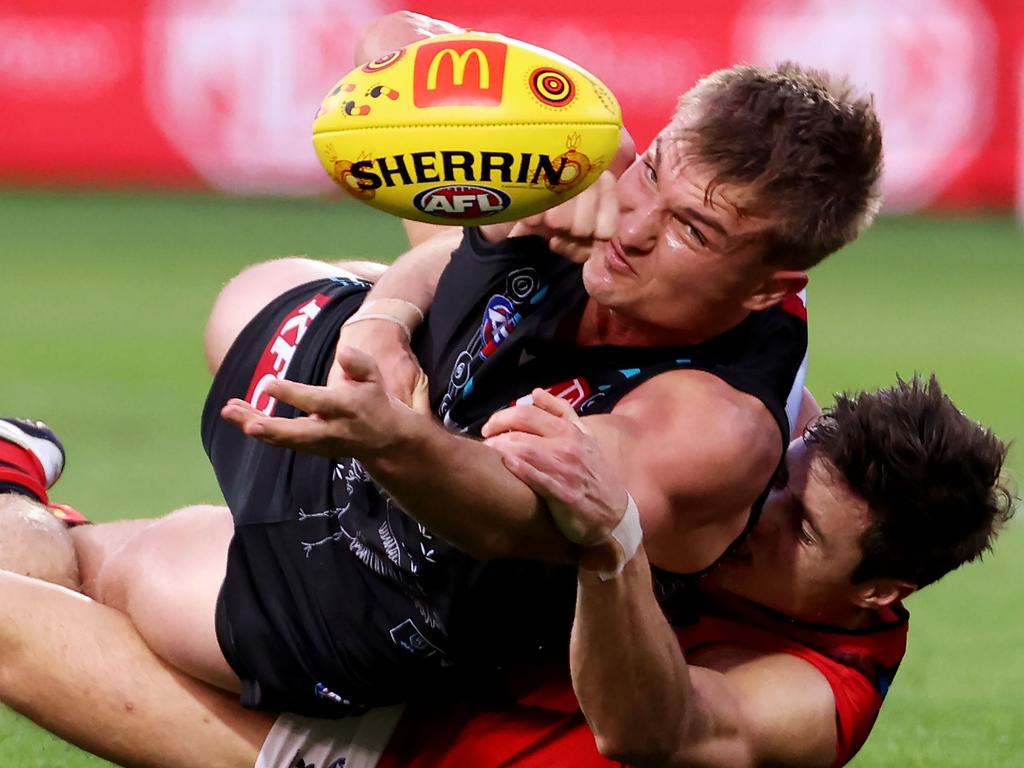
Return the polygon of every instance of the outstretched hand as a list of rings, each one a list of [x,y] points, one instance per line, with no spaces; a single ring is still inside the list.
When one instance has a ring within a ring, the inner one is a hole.
[[[401,431],[403,419],[412,412],[384,389],[380,373],[372,357],[357,349],[340,346],[336,355],[343,375],[328,387],[315,386],[284,380],[272,381],[266,388],[266,394],[294,407],[308,415],[289,418],[268,416],[257,410],[244,400],[233,398],[221,409],[222,417],[239,427],[244,433],[269,444],[333,458],[350,456],[360,458],[379,453],[395,442]]]

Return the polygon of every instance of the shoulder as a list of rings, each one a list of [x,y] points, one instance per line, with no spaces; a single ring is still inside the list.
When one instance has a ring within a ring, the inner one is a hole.
[[[618,403],[612,413],[622,418],[654,461],[664,464],[669,477],[688,478],[686,492],[730,493],[736,486],[754,488],[759,494],[783,454],[779,427],[761,400],[733,388],[712,374],[699,371],[673,371],[655,377],[632,391]],[[692,470],[680,475],[681,466]]]
[[[621,476],[639,506],[648,555],[654,565],[678,573],[694,573],[709,567],[748,525],[750,509],[767,486],[782,455],[782,442],[777,424],[759,400],[734,390],[710,374],[688,371],[663,374],[639,386],[620,401],[609,415],[586,417],[586,422],[602,448],[621,471]]]

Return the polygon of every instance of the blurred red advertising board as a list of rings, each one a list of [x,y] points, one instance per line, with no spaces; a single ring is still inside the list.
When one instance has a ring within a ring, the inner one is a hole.
[[[0,3],[0,114],[4,116],[0,153],[0,183],[207,187],[236,192],[321,193],[332,188],[310,148],[310,123],[322,95],[352,64],[354,35],[371,18],[401,6],[392,0],[158,0],[133,3],[106,0],[6,0]],[[533,0],[501,5],[457,0],[423,0],[411,8],[478,29],[501,32],[567,54],[607,82],[619,96],[629,129],[642,147],[669,118],[679,95],[704,73],[737,62],[770,63],[788,59],[846,74],[855,85],[873,91],[886,130],[886,199],[891,210],[943,207],[1011,207],[1024,164],[1019,160],[1024,92],[1024,7],[1013,0],[729,0],[713,3],[679,0],[668,7],[660,1],[561,3]]]

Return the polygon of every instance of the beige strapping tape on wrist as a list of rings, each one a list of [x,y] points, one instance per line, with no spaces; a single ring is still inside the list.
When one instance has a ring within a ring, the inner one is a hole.
[[[405,321],[398,317],[390,314],[374,312],[364,312],[360,310],[343,323],[343,327],[350,326],[363,321],[372,320],[381,320],[389,322],[399,326],[404,332],[407,341],[411,341],[412,332],[409,326]]]
[[[638,508],[632,496],[627,491],[627,507],[622,518],[611,533],[611,537],[621,548],[623,556],[619,561],[615,569],[611,571],[599,571],[598,576],[604,582],[615,578],[621,574],[626,564],[636,555],[643,537]]]

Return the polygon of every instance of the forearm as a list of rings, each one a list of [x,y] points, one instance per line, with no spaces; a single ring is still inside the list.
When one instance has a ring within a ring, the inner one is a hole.
[[[429,310],[442,272],[449,262],[452,253],[461,240],[461,230],[455,229],[449,232],[443,232],[417,245],[405,253],[383,274],[379,277],[367,297],[367,302],[375,299],[394,298],[403,300],[415,305],[424,313]]]
[[[489,559],[500,557],[521,557],[559,562],[576,562],[577,550],[557,529],[543,503],[524,483],[507,471],[497,451],[480,442],[451,434],[427,417],[410,412],[405,418],[404,437],[376,456],[363,458],[363,465],[409,515],[438,535],[474,557]]]
[[[642,764],[661,764],[676,752],[686,736],[692,717],[693,688],[686,662],[676,636],[657,603],[653,593],[649,562],[642,548],[617,578],[602,582],[594,571],[579,570],[576,616],[571,637],[570,656],[573,684],[577,697],[602,753],[613,759]]]

